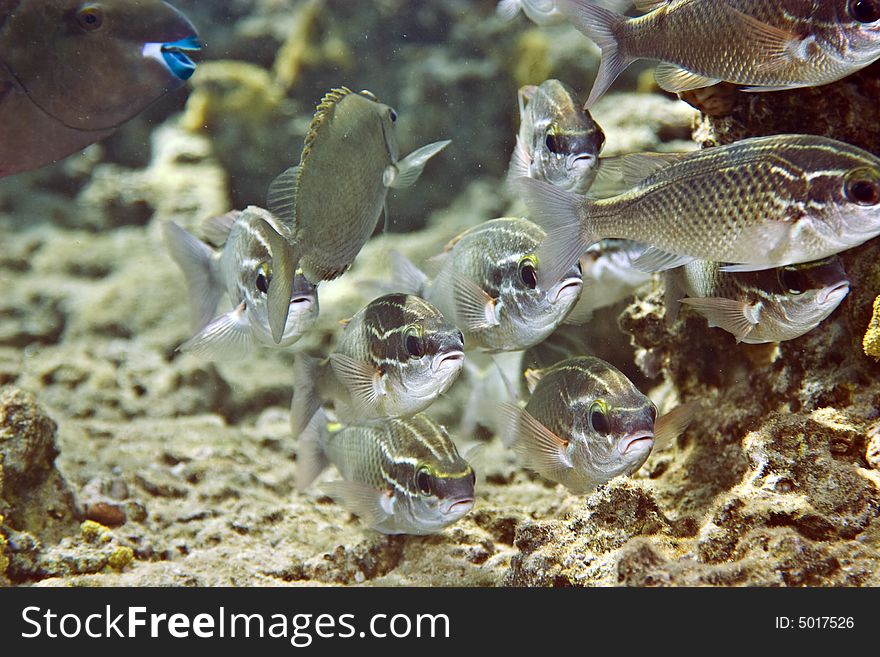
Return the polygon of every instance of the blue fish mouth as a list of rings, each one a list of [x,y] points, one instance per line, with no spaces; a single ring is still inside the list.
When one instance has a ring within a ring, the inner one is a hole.
[[[196,64],[189,57],[187,53],[200,51],[202,47],[201,43],[196,35],[171,42],[157,43],[153,42],[144,44],[143,51],[144,56],[153,58],[162,62],[175,77],[181,81],[186,81],[192,76],[196,68]]]

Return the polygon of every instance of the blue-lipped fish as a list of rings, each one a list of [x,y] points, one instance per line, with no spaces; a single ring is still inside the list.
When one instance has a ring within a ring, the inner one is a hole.
[[[536,253],[542,269],[538,274],[539,287],[546,288],[562,278],[592,244],[607,237],[633,240],[648,247],[633,265],[647,271],[662,271],[699,259],[725,263],[724,271],[758,270],[821,259],[860,244],[880,233],[880,159],[862,149],[836,140],[806,135],[776,135],[741,140],[732,144],[684,154],[652,170],[630,190],[606,199],[592,200],[528,178],[519,178],[515,184],[529,208],[530,218],[546,230],[547,238]]]
[[[328,92],[318,106],[306,136],[299,164],[282,173],[270,186],[267,206],[281,221],[290,248],[281,256],[287,269],[301,268],[309,280],[315,283],[336,278],[348,269],[377,226],[389,188],[407,188],[417,180],[428,160],[448,145],[449,141],[436,142],[421,147],[400,161],[395,131],[397,112],[367,91],[356,93],[343,87]],[[269,315],[274,339],[279,342],[288,307],[290,281],[276,278],[269,290]]]
[[[183,14],[161,0],[102,0],[94,3],[77,0],[0,0],[0,177],[33,169],[59,160],[107,136],[167,92],[182,86],[196,68],[186,53],[201,48],[195,28]]]
[[[582,275],[577,261],[571,264],[557,281],[549,287],[539,288],[537,283],[543,263],[534,254],[545,236],[542,228],[524,218],[500,218],[485,222],[464,232],[450,242],[439,258],[440,270],[432,280],[397,253],[393,255],[394,281],[404,290],[419,294],[435,306],[453,323],[463,331],[466,348],[492,352],[522,350],[540,342],[565,320],[580,296],[582,287]]]
[[[549,79],[536,86],[527,86],[519,89],[520,127],[508,172],[508,180],[512,181],[521,176],[542,180],[568,191],[586,194],[594,180],[599,162],[599,153],[605,141],[604,132],[587,111],[583,110],[572,89],[558,80]]]
[[[525,466],[552,481],[562,484],[576,495],[586,493],[618,476],[632,474],[646,461],[656,443],[667,444],[684,431],[698,409],[696,401],[685,404],[658,418],[656,406],[632,384],[621,372],[605,361],[592,357],[577,357],[560,362],[535,376],[532,394],[524,408],[511,404],[504,405],[509,424],[506,440],[520,454]]]
[[[395,417],[412,416],[424,410],[453,384],[460,372],[464,361],[463,335],[434,306],[417,296],[402,294],[388,294],[373,300],[347,322],[329,358],[321,360],[302,354],[297,355],[294,368],[294,392],[291,410],[291,430],[297,436],[324,402],[332,402],[334,417],[345,424],[360,424]]]
[[[658,84],[667,91],[678,92],[710,86],[722,81],[743,85],[750,91],[765,91],[822,85],[838,80],[880,58],[880,0],[636,0],[635,5],[650,12],[635,18],[628,18],[588,0],[558,0],[559,7],[577,27],[600,47],[603,59],[586,106],[591,107],[604,93],[619,74],[637,59],[662,60],[655,73]]]
[[[444,428],[422,413],[408,419],[389,419],[377,425],[345,427],[337,423],[329,423],[323,413],[319,411],[299,439],[296,480],[299,490],[305,490],[329,464],[335,465],[343,479],[323,485],[321,489],[359,517],[370,528],[385,534],[411,534],[422,535],[436,533],[458,520],[473,508],[475,497],[475,472],[461,456]]]
[[[277,229],[277,221],[267,210],[251,206],[242,211],[234,211],[207,221],[204,228],[209,238],[223,247],[215,249],[171,221],[163,223],[163,233],[171,254],[183,272],[189,291],[194,336],[179,348],[209,360],[215,360],[244,357],[256,345],[288,347],[297,341],[316,321],[319,309],[316,287],[299,272],[292,276],[290,307],[280,343],[276,343],[269,329],[267,307],[267,291],[274,275],[280,275],[274,266],[274,254],[286,244]],[[234,307],[228,312],[217,315],[217,307],[225,291]]]
[[[666,310],[668,323],[674,322],[680,302],[707,318],[710,326],[717,326],[734,335],[738,342],[757,343],[777,342],[797,338],[814,328],[834,311],[849,292],[849,284],[840,258],[835,257],[825,260],[754,272],[722,272],[718,263],[696,261],[666,272]]]

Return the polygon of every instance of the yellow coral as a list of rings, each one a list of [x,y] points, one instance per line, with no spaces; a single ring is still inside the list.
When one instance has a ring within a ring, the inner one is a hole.
[[[5,536],[1,530],[0,533],[0,576],[4,575],[9,565],[10,561],[7,555],[8,543]],[[0,527],[2,527],[4,517],[0,514]]]
[[[90,520],[85,520],[80,527],[80,531],[83,538],[86,542],[92,543],[96,542],[107,543],[112,539],[112,535],[107,527],[97,522]]]
[[[110,567],[116,570],[122,570],[132,562],[134,558],[134,553],[131,547],[124,546],[119,546],[110,554],[108,561]]]
[[[876,359],[880,359],[880,296],[875,298],[873,306],[873,314],[865,335],[863,339],[863,349],[866,355],[872,356]]]

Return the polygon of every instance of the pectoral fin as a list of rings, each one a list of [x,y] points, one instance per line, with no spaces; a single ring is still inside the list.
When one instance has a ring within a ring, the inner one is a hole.
[[[392,501],[389,493],[375,489],[363,483],[340,480],[320,485],[321,490],[335,500],[342,506],[358,516],[368,525],[372,527],[380,525],[391,517],[393,513]]]
[[[205,220],[201,223],[201,232],[208,241],[219,247],[225,243],[231,231],[234,224],[243,213],[240,211],[234,210],[221,215],[209,218]]]
[[[200,330],[210,323],[215,315],[219,301],[223,293],[222,285],[216,280],[213,269],[214,250],[212,248],[172,221],[162,223],[163,235],[172,257],[181,269],[188,288],[190,301],[191,325],[193,330]]]
[[[735,22],[735,28],[758,54],[758,59],[764,62],[759,66],[762,72],[769,73],[787,66],[795,59],[805,59],[805,57],[799,57],[795,56],[803,40],[802,36],[796,33],[770,25],[754,17],[744,13],[725,3],[724,7]]]
[[[230,360],[244,357],[249,353],[255,344],[251,328],[245,314],[245,304],[243,303],[234,309],[218,317],[209,323],[205,328],[179,347],[180,352],[191,353],[205,360]]]
[[[305,490],[320,474],[330,463],[324,451],[322,433],[326,431],[327,418],[322,412],[315,413],[305,428],[299,435],[296,458],[297,463],[295,476],[296,486],[299,491]]]
[[[500,324],[499,318],[500,304],[497,299],[493,298],[478,285],[469,279],[462,276],[456,276],[453,283],[456,314],[456,321],[470,332],[478,332]]]
[[[299,172],[299,165],[287,169],[273,180],[269,188],[267,198],[267,209],[286,223],[291,230],[294,226],[296,189]]]
[[[672,443],[672,441],[684,432],[701,407],[701,401],[695,400],[681,405],[670,411],[659,418],[655,422],[654,428],[655,438],[655,445],[662,448]]]
[[[632,266],[636,269],[648,273],[663,271],[685,265],[694,260],[694,257],[670,253],[654,247],[648,247],[639,257],[632,261]]]
[[[573,464],[566,453],[568,442],[551,431],[524,409],[511,404],[503,403],[500,407],[500,412],[505,418],[508,429],[505,442],[523,456],[526,465],[540,473],[558,473],[572,468]]]
[[[331,366],[336,377],[350,393],[354,410],[361,415],[374,415],[382,397],[387,394],[384,384],[382,373],[368,362],[355,359],[343,354],[335,353],[330,356]]]
[[[719,78],[714,78],[701,75],[667,62],[663,62],[658,65],[655,70],[655,79],[659,87],[671,93],[679,93],[696,89],[708,87],[717,84],[721,81]]]
[[[731,299],[716,297],[708,298],[685,298],[680,301],[691,307],[707,319],[710,327],[719,327],[734,335],[738,342],[746,338],[760,321],[760,305],[748,304]]]

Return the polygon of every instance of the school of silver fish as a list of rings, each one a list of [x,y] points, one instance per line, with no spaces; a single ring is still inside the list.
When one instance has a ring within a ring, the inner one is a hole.
[[[589,112],[623,70],[638,59],[660,60],[655,76],[662,89],[678,92],[729,82],[756,92],[829,84],[880,58],[880,0],[500,0],[496,17],[509,22],[520,12],[540,26],[572,24],[601,48],[601,63],[586,103],[560,79],[536,80],[518,90],[519,124],[505,187],[526,209],[464,230],[422,268],[398,253],[389,253],[393,292],[370,300],[355,316],[341,322],[333,346],[320,353],[295,353],[290,425],[297,444],[297,489],[305,491],[332,464],[341,478],[320,487],[374,531],[425,535],[443,530],[474,508],[476,473],[449,433],[425,412],[457,382],[469,359],[514,357],[515,386],[495,360],[505,400],[469,399],[469,406],[500,412],[504,424],[495,431],[519,455],[523,466],[575,494],[587,494],[615,478],[636,473],[657,446],[670,444],[698,414],[701,400],[689,400],[664,413],[614,365],[587,353],[588,318],[597,309],[620,302],[650,280],[664,285],[666,318],[670,331],[682,313],[697,313],[741,343],[768,343],[799,338],[832,314],[851,289],[838,254],[880,235],[880,157],[839,140],[803,134],[770,135],[687,153],[636,153],[604,158],[605,133]],[[386,214],[388,190],[413,186],[427,164],[451,142],[436,141],[400,158],[396,134],[397,112],[370,93],[341,86],[328,91],[318,103],[296,162],[269,183],[266,208],[251,206],[210,219],[193,232],[169,220],[161,231],[188,289],[193,337],[178,348],[210,361],[246,356],[256,348],[290,348],[317,323],[319,284],[345,275]],[[195,29],[183,15],[161,0],[44,0],[0,1],[0,177],[59,160],[106,136],[163,94],[181,86],[196,68],[187,54],[201,48]],[[91,75],[91,86],[70,84],[85,71]]]

